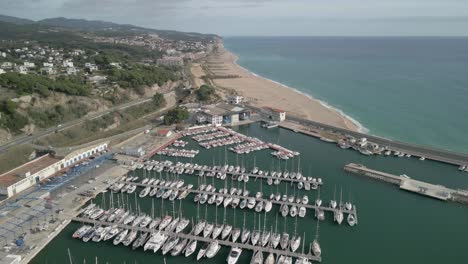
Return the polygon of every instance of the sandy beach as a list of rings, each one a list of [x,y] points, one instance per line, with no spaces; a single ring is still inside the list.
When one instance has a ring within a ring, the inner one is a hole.
[[[285,110],[288,114],[331,125],[356,131],[359,131],[359,126],[335,110],[322,105],[321,102],[303,94],[295,90],[256,75],[239,66],[236,62],[238,58],[237,56],[224,49],[220,49],[217,53],[210,56],[206,61],[206,67],[212,75],[236,75],[240,78],[224,78],[214,79],[213,82],[216,86],[234,90],[239,94],[243,96],[253,105],[259,107],[267,106],[279,108]]]

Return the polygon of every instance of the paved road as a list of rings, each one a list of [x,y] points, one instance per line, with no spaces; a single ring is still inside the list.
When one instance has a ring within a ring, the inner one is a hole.
[[[70,128],[83,122],[87,120],[92,120],[103,116],[114,111],[123,110],[152,100],[152,98],[144,98],[110,108],[104,111],[90,115],[85,116],[85,117],[61,124],[60,127],[52,127],[42,131],[37,132],[30,136],[26,135],[23,135],[16,137],[10,141],[0,146],[0,153],[2,153],[14,146],[23,144],[31,142],[39,138],[55,132],[56,131],[61,131]],[[170,93],[163,94],[167,100],[169,97],[174,96],[174,92],[170,92]]]

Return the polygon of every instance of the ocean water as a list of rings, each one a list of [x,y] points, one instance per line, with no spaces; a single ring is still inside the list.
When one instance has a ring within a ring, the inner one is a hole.
[[[339,110],[359,123],[368,133],[393,139],[441,148],[454,151],[468,153],[468,116],[468,38],[404,37],[226,37],[225,47],[240,57],[238,64],[259,75],[291,87],[320,100],[325,104]]]

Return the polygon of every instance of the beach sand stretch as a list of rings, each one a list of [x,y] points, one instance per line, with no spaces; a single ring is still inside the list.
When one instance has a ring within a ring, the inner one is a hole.
[[[214,78],[212,81],[216,86],[234,90],[239,94],[245,97],[253,106],[260,107],[268,106],[281,109],[287,112],[287,114],[331,125],[356,131],[363,131],[364,128],[347,116],[317,100],[310,96],[271,80],[259,76],[247,70],[236,63],[238,57],[225,49],[220,45],[218,52],[209,56],[206,60],[205,67],[213,75],[225,76],[230,75],[236,75],[240,78]]]

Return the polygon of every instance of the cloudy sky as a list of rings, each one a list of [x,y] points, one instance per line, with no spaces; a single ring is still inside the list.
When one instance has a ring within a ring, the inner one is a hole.
[[[468,36],[468,0],[0,0],[0,14],[10,15],[38,20],[45,18],[61,16],[73,18],[80,18],[104,20],[120,23],[128,23],[152,28],[215,33],[225,36],[236,35],[381,35],[437,35]]]

